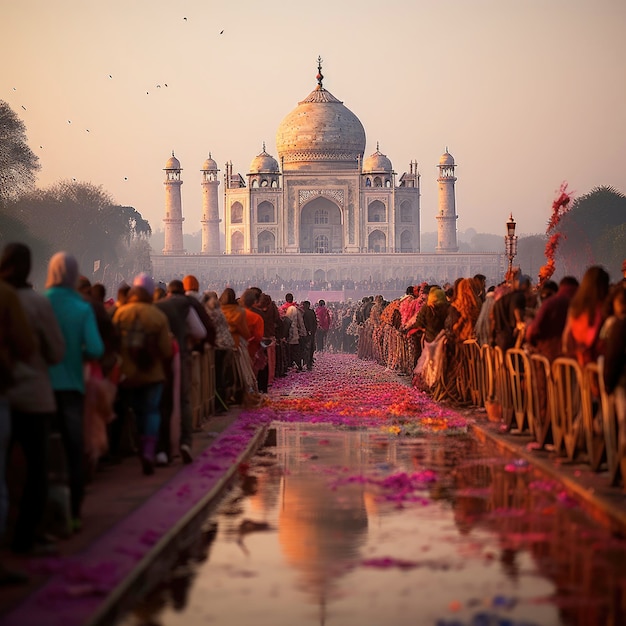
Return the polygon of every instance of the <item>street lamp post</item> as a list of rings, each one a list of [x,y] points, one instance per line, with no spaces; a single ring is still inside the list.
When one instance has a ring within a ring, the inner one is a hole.
[[[506,224],[507,230],[507,234],[505,237],[505,253],[508,259],[508,266],[507,279],[511,280],[513,260],[517,253],[517,243],[518,237],[515,235],[516,225],[511,212],[509,219]]]

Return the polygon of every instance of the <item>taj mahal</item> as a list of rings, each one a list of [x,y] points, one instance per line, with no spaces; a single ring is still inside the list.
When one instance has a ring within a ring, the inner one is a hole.
[[[407,171],[398,176],[389,158],[378,149],[365,158],[366,134],[360,119],[324,87],[320,59],[315,89],[284,117],[276,132],[276,159],[264,148],[252,161],[245,177],[235,171],[231,162],[226,162],[223,180],[223,224],[219,212],[220,169],[210,153],[201,168],[202,217],[201,221],[202,247],[200,254],[187,254],[183,247],[182,167],[174,152],[165,164],[165,188],[164,247],[161,254],[152,256],[154,275],[161,278],[194,273],[202,284],[219,279],[266,279],[278,276],[289,279],[323,281],[404,278],[444,281],[483,272],[492,281],[502,275],[504,255],[491,253],[458,253],[456,228],[455,161],[447,148],[438,163],[437,247],[435,253],[420,253],[420,175],[417,161],[410,161]],[[220,250],[220,228],[222,224],[225,248]]]

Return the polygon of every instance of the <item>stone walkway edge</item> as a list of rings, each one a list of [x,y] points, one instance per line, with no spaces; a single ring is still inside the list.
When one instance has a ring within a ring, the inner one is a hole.
[[[562,485],[564,489],[579,501],[581,507],[590,517],[619,535],[626,536],[626,511],[624,507],[624,492],[618,488],[609,485],[606,472],[594,472],[584,463],[570,463],[543,450],[528,449],[527,444],[532,444],[533,439],[529,436],[514,434],[502,434],[489,424],[484,423],[484,419],[470,423],[470,432],[480,441],[488,441],[505,451],[528,462],[531,467],[538,470],[552,480]]]
[[[47,565],[51,575],[47,582],[1,619],[3,626],[101,626],[113,624],[128,610],[127,601],[150,588],[171,569],[180,550],[185,547],[186,538],[193,538],[206,518],[209,510],[237,472],[240,463],[253,454],[262,443],[267,432],[267,425],[244,431],[237,419],[207,448],[190,465],[186,466],[145,502],[79,554],[63,559],[49,559]]]

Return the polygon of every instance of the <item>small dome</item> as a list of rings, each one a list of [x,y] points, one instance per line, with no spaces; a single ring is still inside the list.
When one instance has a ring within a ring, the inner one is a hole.
[[[451,154],[450,155],[446,147],[446,152],[442,155],[439,161],[439,165],[447,166],[451,166],[455,165],[455,163],[454,159]]]
[[[254,158],[250,166],[249,172],[250,174],[273,173],[279,173],[279,165],[275,158],[266,152],[264,143],[262,152]]]
[[[392,164],[388,157],[380,152],[377,145],[377,151],[365,159],[363,165],[363,173],[392,173]]]
[[[211,158],[211,153],[209,153],[209,157],[205,160],[201,169],[203,171],[218,171],[218,167],[216,161]]]
[[[169,170],[177,170],[181,169],[180,161],[174,156],[174,152],[172,150],[172,155],[167,161],[164,169]]]

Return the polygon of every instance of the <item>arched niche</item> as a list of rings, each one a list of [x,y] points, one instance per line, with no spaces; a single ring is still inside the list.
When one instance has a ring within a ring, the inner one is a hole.
[[[370,234],[368,238],[368,252],[386,252],[386,236],[382,231],[378,230],[373,230]]]
[[[243,206],[240,202],[236,201],[231,206],[230,214],[231,220],[230,220],[232,224],[239,223],[243,223]]]
[[[258,253],[271,253],[275,252],[276,248],[275,235],[268,231],[264,230],[258,234],[257,249]]]
[[[386,222],[386,207],[380,200],[375,200],[368,205],[368,222]]]
[[[400,252],[413,252],[413,236],[411,232],[407,230],[401,231],[400,240]]]
[[[268,201],[264,201],[258,204],[257,211],[257,223],[264,223],[275,222],[275,216],[274,205]]]
[[[244,234],[240,231],[235,231],[231,236],[231,253],[239,253],[243,252],[244,248]]]

